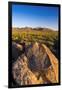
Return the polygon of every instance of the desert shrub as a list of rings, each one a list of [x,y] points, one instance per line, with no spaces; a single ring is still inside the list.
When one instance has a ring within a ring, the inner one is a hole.
[[[59,32],[49,31],[44,30],[46,31],[36,30],[33,31],[33,29],[28,32],[25,30],[22,31],[22,29],[20,30],[16,30],[12,32],[12,40],[14,41],[21,42],[25,41],[26,45],[28,45],[33,42],[36,42],[37,40],[37,42],[46,44],[54,54],[58,57],[57,50],[58,52],[58,33]]]

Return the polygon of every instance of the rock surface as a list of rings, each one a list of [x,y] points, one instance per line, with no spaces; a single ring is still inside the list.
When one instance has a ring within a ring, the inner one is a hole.
[[[36,84],[40,84],[42,82],[39,80],[37,80],[37,78],[31,71],[28,67],[28,62],[26,61],[28,61],[26,56],[24,55],[22,55],[22,56],[18,58],[18,59],[13,65],[12,71],[14,80],[15,80],[17,84],[22,85],[29,85]]]
[[[12,64],[12,74],[15,81],[18,85],[27,85],[40,84],[55,83],[56,83],[56,78],[55,77],[53,68],[49,59],[49,58],[45,52],[45,51],[41,45],[40,46],[37,42],[35,43],[34,44],[27,47],[24,54],[23,54],[19,56],[18,57],[16,61]]]

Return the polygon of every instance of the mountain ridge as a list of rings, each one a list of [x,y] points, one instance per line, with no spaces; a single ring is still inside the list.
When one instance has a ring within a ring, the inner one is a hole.
[[[13,27],[12,30],[30,30],[43,31],[55,31],[56,32],[58,30],[54,30],[50,28],[37,27],[34,28],[30,27],[24,27],[20,28],[16,27]]]

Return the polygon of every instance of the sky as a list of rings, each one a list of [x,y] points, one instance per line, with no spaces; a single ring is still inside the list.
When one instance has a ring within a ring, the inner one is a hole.
[[[46,6],[39,6],[25,5],[21,5],[13,4],[12,7],[12,27],[20,27],[18,28],[25,27],[30,27],[34,28],[37,27],[50,28],[56,30],[58,30],[58,25],[59,11],[58,7],[54,7],[48,6],[50,7]]]

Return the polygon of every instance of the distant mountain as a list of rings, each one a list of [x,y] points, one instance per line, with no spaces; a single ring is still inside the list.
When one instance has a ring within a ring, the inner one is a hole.
[[[31,30],[42,31],[50,31],[48,32],[52,31],[56,31],[55,32],[57,31],[49,28],[48,28],[36,27],[37,28],[27,27],[20,28],[16,27],[18,28],[12,28],[12,30],[26,30],[30,31]]]

